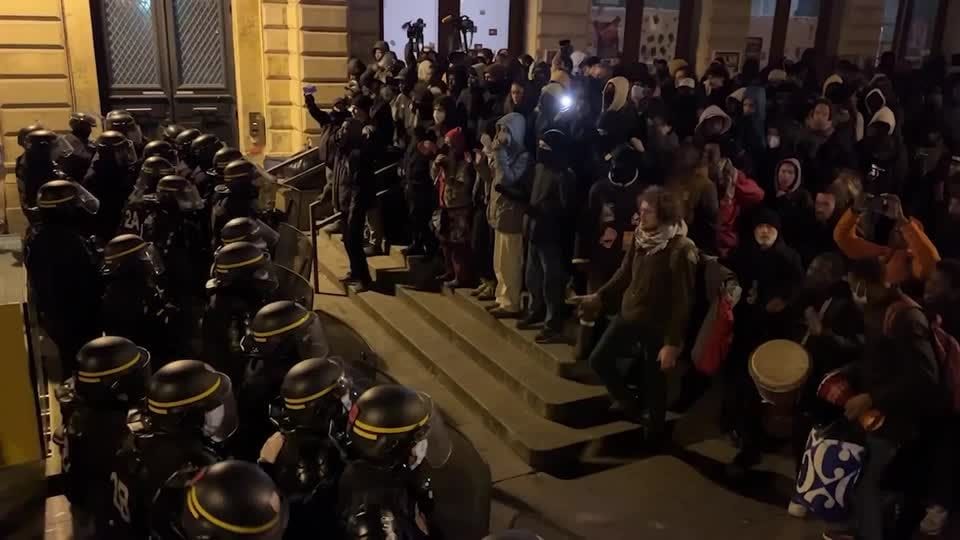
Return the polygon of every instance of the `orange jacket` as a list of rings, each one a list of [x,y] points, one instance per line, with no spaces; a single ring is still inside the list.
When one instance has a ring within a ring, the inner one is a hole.
[[[925,281],[934,270],[940,256],[935,246],[924,233],[921,224],[916,220],[911,218],[908,223],[900,226],[900,230],[907,244],[907,249],[896,249],[886,246],[882,246],[866,240],[857,235],[856,227],[859,220],[859,215],[848,208],[837,224],[834,231],[834,239],[841,251],[851,259],[880,258],[886,264],[886,280],[892,284],[899,284],[912,278]]]

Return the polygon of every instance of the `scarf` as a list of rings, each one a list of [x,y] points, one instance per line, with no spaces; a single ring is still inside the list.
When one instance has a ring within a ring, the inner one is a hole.
[[[654,231],[646,231],[638,224],[634,234],[635,247],[639,250],[643,250],[646,255],[652,255],[662,251],[673,238],[679,236],[686,236],[687,232],[686,222],[682,221],[671,225],[662,225]]]

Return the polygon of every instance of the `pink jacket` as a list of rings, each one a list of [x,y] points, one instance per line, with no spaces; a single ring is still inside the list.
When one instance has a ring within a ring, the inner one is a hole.
[[[719,205],[717,235],[718,239],[717,244],[720,257],[726,257],[738,246],[738,233],[737,224],[742,211],[759,205],[764,199],[764,192],[755,181],[747,177],[742,171],[738,170],[736,180],[732,190],[728,189],[725,194],[723,189],[717,188],[721,195]]]

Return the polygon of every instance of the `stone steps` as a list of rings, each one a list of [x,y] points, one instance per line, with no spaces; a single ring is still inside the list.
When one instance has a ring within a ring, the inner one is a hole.
[[[353,295],[355,301],[372,317],[380,322],[394,338],[404,343],[409,351],[451,391],[483,419],[484,424],[500,436],[524,462],[537,469],[549,471],[566,471],[586,454],[595,454],[597,445],[631,440],[639,434],[639,426],[621,421],[579,429],[560,424],[543,417],[530,407],[528,402],[456,346],[450,338],[424,319],[411,315],[411,308],[403,299],[370,291]]]
[[[504,340],[501,335],[466,312],[460,304],[445,295],[398,287],[396,295],[431,325],[430,326],[448,338],[456,347],[526,402],[539,415],[549,420],[575,426],[586,426],[604,423],[607,419],[607,410],[609,403],[606,390],[601,386],[586,385],[561,378],[545,369],[512,340]]]

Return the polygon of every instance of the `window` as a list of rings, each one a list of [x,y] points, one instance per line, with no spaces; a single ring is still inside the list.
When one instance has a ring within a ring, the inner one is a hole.
[[[875,61],[883,53],[893,49],[893,40],[896,27],[898,11],[901,0],[884,0],[884,6],[883,17],[880,30],[878,47]]]
[[[783,58],[798,62],[804,50],[814,47],[820,6],[820,0],[791,0],[790,14]]]
[[[469,16],[477,27],[477,31],[473,39],[473,46],[487,48],[495,52],[501,49],[508,48],[510,21],[510,0],[460,0],[460,14]]]
[[[676,52],[677,42],[677,33],[680,17],[679,0],[647,0],[644,4],[639,56],[638,57],[641,62],[649,63],[656,59],[672,60]]]
[[[939,0],[913,0],[912,15],[907,32],[907,39],[904,54],[904,59],[916,67],[920,65],[924,58],[930,54],[932,45],[935,22],[939,5]]]
[[[424,35],[424,46],[431,47],[437,51],[439,19],[438,15],[439,9],[438,0],[383,0],[383,31],[384,39],[402,60],[404,48],[408,41],[407,32],[401,27],[405,23],[422,18],[425,24]]]
[[[759,61],[761,67],[767,65],[769,58],[773,24],[777,0],[752,0],[750,22],[746,39],[744,59],[755,58]]]
[[[623,48],[624,33],[625,9],[626,0],[592,0],[591,18],[594,53],[601,58],[608,59],[618,59]]]

